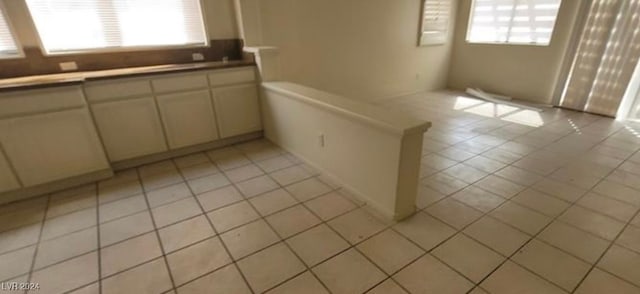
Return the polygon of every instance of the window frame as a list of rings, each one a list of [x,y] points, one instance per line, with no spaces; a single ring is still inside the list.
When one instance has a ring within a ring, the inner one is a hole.
[[[476,4],[476,0],[471,0],[470,10],[469,11],[465,36],[465,43],[472,45],[496,45],[519,46],[525,46],[546,47],[550,47],[554,39],[554,34],[556,31],[557,22],[560,11],[562,7],[563,0],[560,0],[560,4],[552,27],[548,44],[526,43],[522,43],[520,42],[516,43],[512,43],[508,41],[502,42],[498,42],[482,41],[474,42],[469,40],[469,36],[471,31],[472,23],[472,16]]]
[[[452,7],[454,7],[453,3],[451,3],[455,0],[440,0],[443,1],[447,1],[449,2],[447,14],[447,23],[445,27],[444,31],[433,31],[436,33],[432,36],[426,38],[424,29],[425,23],[425,13],[426,15],[425,7],[428,0],[421,0],[420,11],[420,18],[418,34],[418,46],[422,47],[429,46],[435,46],[447,44],[447,40],[450,33],[450,27],[452,16]]]
[[[23,48],[22,44],[18,38],[18,35],[13,25],[8,13],[5,5],[4,0],[0,0],[0,12],[4,18],[8,26],[9,32],[13,40],[16,47],[17,54],[12,56],[6,56],[0,55],[0,60],[5,60],[18,59],[25,58],[24,48]]]
[[[49,52],[46,48],[42,40],[41,35],[36,26],[35,21],[25,1],[25,5],[31,22],[33,26],[36,40],[41,51],[44,56],[57,56],[85,54],[94,54],[117,53],[162,50],[172,50],[193,48],[196,49],[209,47],[211,41],[209,35],[208,22],[207,24],[206,17],[205,6],[203,2],[204,0],[197,0],[200,7],[200,11],[202,18],[202,27],[204,32],[205,38],[204,44],[192,45],[160,45],[140,46],[118,47],[111,47],[93,48],[73,50],[58,52]]]

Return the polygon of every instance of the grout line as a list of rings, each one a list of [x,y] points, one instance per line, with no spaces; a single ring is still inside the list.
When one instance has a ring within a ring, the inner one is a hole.
[[[38,251],[44,230],[45,227],[46,215],[48,211],[51,199],[50,195],[47,195],[46,204],[45,204],[42,218],[41,223],[40,231],[38,236],[37,241],[34,246],[35,246],[31,264],[30,267],[27,277],[27,282],[29,283],[33,282],[34,283],[38,283],[32,281],[33,274],[36,261],[37,257]],[[28,289],[25,289],[24,294],[28,293]]]

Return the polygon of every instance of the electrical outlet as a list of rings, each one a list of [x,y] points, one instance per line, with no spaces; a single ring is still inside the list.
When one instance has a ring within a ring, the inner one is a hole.
[[[324,134],[320,134],[318,137],[318,143],[319,147],[325,147],[325,136]]]
[[[59,68],[60,66],[61,71],[73,71],[78,70],[78,67],[76,62],[75,61],[71,61],[69,62],[63,62],[59,63]]]
[[[204,55],[201,53],[192,53],[192,60],[195,61],[200,61],[204,60]]]

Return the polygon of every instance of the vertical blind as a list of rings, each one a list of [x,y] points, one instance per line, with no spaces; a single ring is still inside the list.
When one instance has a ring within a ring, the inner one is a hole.
[[[201,9],[199,0],[27,0],[27,4],[45,50],[50,53],[60,53],[76,51],[141,47],[205,45],[207,41]]]
[[[423,6],[422,28],[420,40],[420,45],[437,44],[442,44],[445,42],[448,30],[451,7],[450,0],[425,0]]]
[[[560,5],[561,0],[474,0],[471,12],[467,37],[467,41],[473,43],[501,43],[516,44],[549,45]]]
[[[15,39],[9,26],[7,20],[2,3],[0,3],[0,59],[5,58],[9,58],[16,57],[20,55],[17,47]]]

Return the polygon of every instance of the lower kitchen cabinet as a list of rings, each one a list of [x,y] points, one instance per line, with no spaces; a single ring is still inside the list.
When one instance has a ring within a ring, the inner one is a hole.
[[[69,110],[7,119],[0,121],[0,141],[12,163],[17,175],[25,187],[33,186],[64,179],[110,168],[90,115],[86,108]]]
[[[166,142],[160,118],[157,111],[153,96],[140,98],[105,103],[95,104],[91,106],[98,129],[104,143],[109,159],[113,162],[157,153],[167,151]]]
[[[160,95],[156,97],[162,120],[165,130],[170,150],[213,141],[219,138],[216,122],[210,96],[209,90],[198,90],[200,91],[181,92],[179,93]]]
[[[213,98],[221,136],[223,138],[239,135],[261,130],[262,129],[257,88],[255,84],[231,86],[226,87],[216,88],[212,90]]]
[[[14,190],[20,188],[20,185],[12,171],[8,162],[3,153],[0,150],[0,193],[9,191]]]

